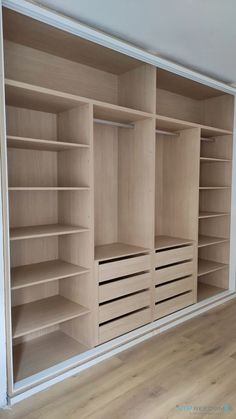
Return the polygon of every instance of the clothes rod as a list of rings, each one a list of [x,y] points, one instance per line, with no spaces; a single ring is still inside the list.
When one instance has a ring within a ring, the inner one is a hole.
[[[132,129],[134,128],[134,124],[122,123],[114,121],[99,119],[94,118],[94,123],[106,125],[116,126],[116,127]],[[155,131],[157,135],[158,134],[170,136],[179,136],[179,133],[175,132],[166,131],[164,130],[156,129]],[[209,138],[201,137],[201,141],[211,142],[215,142],[215,139],[213,138]]]
[[[171,136],[179,136],[179,133],[178,133],[167,131],[156,129],[156,131],[154,131],[158,134],[166,135]]]
[[[210,142],[215,142],[215,139],[213,138],[209,138],[201,137],[201,141]]]
[[[134,124],[130,124],[122,123],[117,122],[108,120],[98,119],[95,118],[94,121],[94,123],[106,125],[109,125],[124,128],[132,129],[134,128]],[[159,134],[171,136],[177,136],[180,134],[173,132],[156,129],[155,133]]]
[[[132,124],[121,123],[113,121],[106,120],[100,119],[94,119],[94,123],[106,125],[108,125],[120,127],[132,129],[134,128],[134,125]]]

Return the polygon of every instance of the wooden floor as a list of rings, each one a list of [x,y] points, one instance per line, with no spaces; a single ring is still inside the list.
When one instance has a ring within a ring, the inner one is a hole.
[[[201,418],[236,418],[236,299],[231,302],[185,323],[176,328],[143,343],[78,375],[54,386],[9,409],[0,412],[0,418],[50,419],[167,419],[200,417]],[[194,414],[194,409],[201,409],[201,413]]]

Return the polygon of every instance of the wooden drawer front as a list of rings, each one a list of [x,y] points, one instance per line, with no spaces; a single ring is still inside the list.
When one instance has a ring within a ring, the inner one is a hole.
[[[193,258],[193,246],[185,246],[185,247],[164,251],[156,253],[155,261],[156,263],[156,267],[159,267],[179,262]]]
[[[150,273],[144,273],[146,274],[141,274],[121,279],[116,280],[112,282],[104,284],[99,286],[99,303],[107,301],[126,295],[145,289],[150,288],[150,284],[151,280]]]
[[[155,302],[159,302],[169,298],[193,289],[193,276],[175,281],[165,285],[160,286],[156,288],[155,289]]]
[[[99,309],[99,323],[102,323],[118,317],[130,312],[149,306],[150,306],[150,291],[145,291],[140,293],[123,298],[100,306]]]
[[[189,262],[183,263],[168,267],[159,269],[155,271],[155,285],[161,284],[167,282],[171,280],[177,279],[185,276],[190,275],[193,273],[193,262],[191,261]]]
[[[139,311],[135,313],[130,314],[120,319],[114,320],[99,327],[99,343],[103,343],[109,340],[119,336],[151,322],[151,309],[147,308]]]
[[[194,303],[193,294],[193,292],[190,292],[183,295],[181,295],[166,301],[164,301],[156,305],[155,304],[155,309],[154,316],[155,320],[175,312],[188,306]]]
[[[100,283],[104,281],[120,277],[151,269],[151,260],[150,255],[144,255],[125,259],[118,261],[110,262],[103,264],[99,265],[99,281]]]

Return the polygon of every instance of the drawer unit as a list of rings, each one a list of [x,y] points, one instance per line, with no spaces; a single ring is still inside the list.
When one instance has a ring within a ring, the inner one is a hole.
[[[154,299],[155,303],[154,315],[154,319],[158,319],[181,309],[193,303],[194,273],[194,265],[193,261],[194,247],[191,243],[191,245],[180,246],[170,249],[162,251],[157,251],[155,255],[155,271],[154,275],[155,295]]]
[[[99,306],[99,323],[103,323],[133,311],[135,311],[145,307],[150,306],[150,290],[146,291],[131,295],[132,296],[123,297],[117,300],[109,302]]]
[[[146,308],[130,314],[126,316],[112,321],[100,326],[99,329],[99,343],[103,343],[137,328],[143,326],[151,321],[151,308]]]
[[[171,282],[167,284],[162,285],[155,288],[155,301],[158,302],[168,299],[172,297],[183,293],[187,291],[192,290],[193,286],[193,277],[191,276],[186,278],[176,280]]]
[[[155,263],[156,267],[166,266],[172,264],[188,260],[191,260],[193,257],[193,245],[189,246],[179,247],[174,249],[157,252],[155,256]]]
[[[166,300],[155,305],[154,315],[154,319],[156,320],[163,317],[182,309],[194,303],[193,291],[191,291],[184,294],[175,297],[168,300]]]
[[[151,275],[148,271],[148,273],[134,275],[117,279],[109,282],[100,284],[99,289],[99,303],[102,303],[111,300],[115,297],[117,298],[126,295],[130,294],[146,289],[150,288]]]
[[[125,257],[119,260],[114,260],[98,264],[99,293],[99,342],[101,343],[128,332],[151,321],[151,285],[152,281],[151,264],[151,258],[150,254],[143,254],[130,257]]]
[[[179,263],[175,265],[162,268],[156,270],[155,273],[155,277],[154,281],[155,285],[157,285],[162,284],[171,280],[173,280],[190,275],[193,273],[193,261],[183,263]]]
[[[99,283],[112,279],[144,271],[151,269],[151,258],[149,254],[143,255],[134,257],[130,257],[120,260],[103,263],[99,265]]]

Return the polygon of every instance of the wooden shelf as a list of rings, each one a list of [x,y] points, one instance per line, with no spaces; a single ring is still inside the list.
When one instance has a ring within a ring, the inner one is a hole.
[[[159,250],[168,249],[175,247],[180,246],[191,244],[194,243],[190,240],[185,239],[167,236],[156,236],[155,239],[155,250]]]
[[[91,189],[88,187],[9,187],[8,190],[11,191],[87,191]]]
[[[199,189],[202,190],[224,190],[231,189],[231,187],[229,186],[200,186]]]
[[[225,216],[229,216],[230,214],[226,212],[214,212],[200,211],[199,215],[199,219],[210,218]]]
[[[6,104],[12,106],[27,108],[44,112],[54,112],[52,113],[62,112],[81,105],[90,102],[90,100],[74,95],[26,83],[8,79],[5,79]]]
[[[61,331],[56,331],[49,334],[41,336],[36,338],[14,346],[13,349],[14,371],[14,378],[15,382],[19,381],[25,378],[40,372],[55,365],[81,353],[82,353],[89,349]]]
[[[13,308],[13,338],[20,337],[51,326],[56,325],[71,319],[87,314],[89,311],[88,309],[65,298],[59,295],[50,297],[30,303],[17,306]]]
[[[29,149],[49,151],[58,151],[78,149],[88,149],[89,145],[78,143],[65,142],[59,141],[55,141],[40,139],[35,139],[31,138],[14,136],[9,136],[8,134],[7,139],[7,144],[9,148]]]
[[[228,267],[228,265],[221,263],[213,261],[203,259],[199,259],[198,262],[198,276],[200,276]]]
[[[207,162],[205,163],[210,162],[215,162],[232,163],[232,160],[228,159],[219,158],[207,157],[200,157],[200,160],[202,163]]]
[[[79,233],[89,231],[89,229],[78,226],[66,225],[54,224],[56,225],[45,225],[33,226],[13,228],[10,229],[10,240],[18,240],[36,238],[62,235]]]
[[[50,261],[16,267],[11,269],[11,286],[12,290],[14,290],[36,285],[57,280],[62,278],[66,278],[79,275],[85,273],[89,271],[88,269],[83,267],[59,260]]]
[[[5,79],[6,105],[21,107],[47,112],[62,112],[77,107],[82,104],[94,104],[94,117],[96,118],[110,120],[123,123],[129,123],[153,116],[152,114],[108,103],[58,91],[30,84],[8,79]]]
[[[156,115],[156,128],[173,132],[177,132],[181,130],[192,128],[200,128],[201,130],[201,135],[206,138],[210,137],[228,135],[232,135],[232,131],[222,129],[213,127],[206,126],[201,124],[194,123],[182,120],[161,115]]]
[[[228,242],[229,240],[225,238],[221,238],[208,236],[200,235],[198,241],[198,248],[208,246],[221,243]]]
[[[152,117],[153,115],[148,113],[128,108],[101,102],[100,103],[96,102],[96,105],[94,102],[94,117],[95,119],[99,119],[117,122],[120,123],[125,123],[130,124],[136,121]]]
[[[211,285],[203,283],[202,284],[199,280],[198,284],[197,299],[198,301],[202,301],[208,298],[212,297],[225,291],[225,289],[221,288]]]
[[[96,246],[95,249],[95,260],[99,261],[102,260],[115,259],[120,257],[138,254],[145,253],[149,251],[150,249],[140,247],[136,246],[128,245],[124,243],[111,243],[111,244]]]

